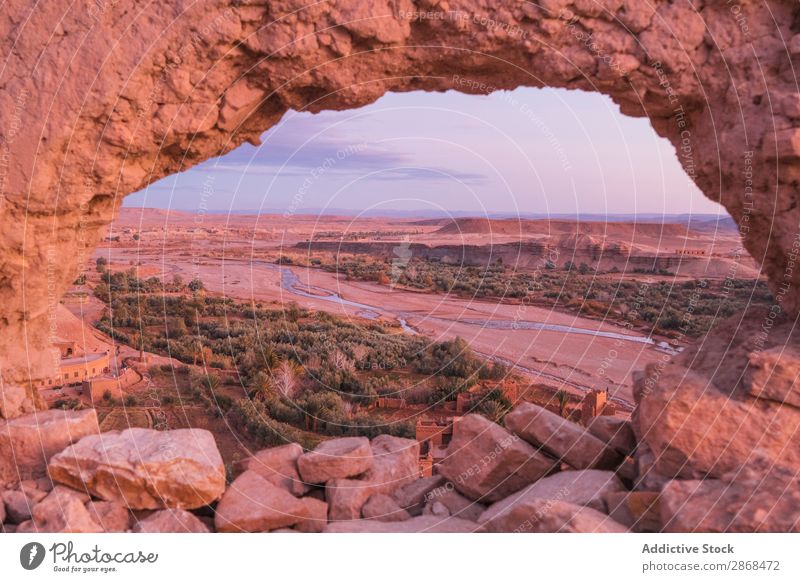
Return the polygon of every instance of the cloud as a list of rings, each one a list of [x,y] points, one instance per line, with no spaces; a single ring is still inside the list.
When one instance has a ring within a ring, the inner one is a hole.
[[[307,177],[315,170],[324,167],[326,175],[334,175],[356,177],[365,176],[367,181],[432,181],[455,180],[470,184],[484,184],[488,178],[481,174],[433,165],[421,164],[412,153],[393,150],[378,142],[363,140],[356,135],[347,137],[334,130],[320,132],[320,127],[302,119],[278,126],[265,134],[263,144],[257,147],[245,145],[223,156],[200,164],[195,170],[208,173],[230,173],[253,176]]]

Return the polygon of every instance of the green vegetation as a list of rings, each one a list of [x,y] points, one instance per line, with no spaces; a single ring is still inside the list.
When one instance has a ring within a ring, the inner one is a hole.
[[[615,269],[607,273],[598,273],[585,263],[575,264],[569,260],[560,269],[551,263],[536,273],[513,269],[499,261],[484,267],[456,265],[414,258],[404,268],[392,270],[391,261],[382,261],[367,257],[355,256],[334,264],[323,262],[321,269],[341,273],[351,279],[393,284],[429,292],[454,294],[462,297],[499,299],[517,303],[560,308],[586,316],[607,319],[635,327],[646,333],[677,337],[696,338],[707,332],[716,320],[723,319],[743,310],[749,304],[771,305],[772,297],[766,283],[760,280],[730,279],[723,281],[681,281],[668,279],[648,284],[618,278]],[[644,271],[638,268],[635,272],[651,275],[670,276],[667,271]]]
[[[177,381],[190,385],[192,399],[203,403],[211,413],[222,415],[264,447],[292,440],[311,447],[317,435],[334,436],[361,435],[370,437],[383,433],[413,438],[413,422],[387,421],[369,406],[381,395],[396,395],[407,386],[415,387],[410,400],[437,403],[455,399],[456,395],[483,380],[504,378],[508,373],[504,366],[479,360],[461,338],[436,344],[418,336],[399,334],[377,322],[356,323],[321,312],[311,313],[292,303],[279,310],[207,295],[201,285],[185,284],[177,277],[167,286],[157,279],[138,280],[135,271],[104,273],[94,292],[110,306],[96,326],[101,331],[130,346],[177,359],[193,367],[187,377],[175,375]],[[173,373],[170,365],[150,367],[150,376]],[[171,397],[164,397],[161,404],[172,404]]]

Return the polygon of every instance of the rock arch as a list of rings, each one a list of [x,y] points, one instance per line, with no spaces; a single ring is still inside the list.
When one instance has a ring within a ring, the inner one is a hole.
[[[323,1],[293,0],[215,0],[141,4],[128,0],[91,0],[70,4],[13,0],[0,18],[5,57],[0,74],[0,249],[0,349],[3,379],[19,382],[48,370],[48,318],[59,298],[84,263],[126,195],[159,178],[228,151],[245,141],[254,142],[289,109],[319,110],[354,108],[370,103],[388,91],[430,90],[480,93],[523,86],[550,86],[601,92],[610,96],[628,116],[648,116],[657,133],[671,140],[686,171],[707,196],[723,204],[741,227],[745,247],[762,263],[785,310],[795,315],[800,307],[800,269],[793,268],[800,215],[797,200],[800,171],[800,102],[795,67],[800,61],[800,9],[791,1],[555,0],[524,1],[434,0]]]

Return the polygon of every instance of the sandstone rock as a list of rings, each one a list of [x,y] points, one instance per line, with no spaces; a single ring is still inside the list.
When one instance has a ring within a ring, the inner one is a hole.
[[[381,493],[377,493],[372,495],[363,506],[362,511],[362,516],[366,519],[371,519],[388,522],[399,521],[405,521],[411,517],[409,513],[395,502],[393,498]]]
[[[325,528],[325,533],[468,533],[478,531],[478,525],[473,522],[453,517],[421,516],[398,522],[384,522],[372,520],[355,520],[332,523]]]
[[[800,350],[793,346],[778,346],[763,351],[750,354],[747,375],[745,381],[748,392],[752,396],[800,407],[800,382],[797,377],[800,373]]]
[[[555,470],[557,462],[535,449],[528,443],[494,423],[479,415],[466,415],[454,426],[454,435],[448,448],[446,457],[439,467],[440,473],[461,493],[472,500],[492,502],[503,498]]]
[[[99,433],[96,412],[92,409],[79,411],[49,410],[23,416],[0,422],[0,485],[43,476],[46,474],[48,459],[82,437]]]
[[[167,509],[156,511],[147,517],[137,522],[132,530],[137,533],[209,533],[209,529],[203,522],[190,512],[182,509]]]
[[[101,525],[94,520],[84,504],[82,498],[78,495],[71,495],[61,490],[55,489],[44,500],[33,508],[31,523],[26,525],[26,529],[43,533],[98,533],[103,531]]]
[[[447,510],[449,515],[470,521],[476,522],[480,516],[485,510],[486,506],[481,503],[471,500],[458,493],[451,484],[448,483],[429,492],[425,497],[429,506],[436,502],[441,503]]]
[[[24,493],[32,502],[37,503],[46,497],[48,492],[39,489],[35,480],[26,480],[19,483],[18,490]]]
[[[637,532],[658,532],[661,528],[659,504],[659,494],[654,492],[640,491],[629,492],[623,491],[611,491],[604,496],[609,516],[616,521]]]
[[[516,533],[619,533],[629,531],[623,525],[618,523],[603,513],[589,507],[576,505],[562,501],[538,498],[534,497],[520,500],[505,511],[490,518],[481,517],[484,531]],[[487,512],[493,511],[491,507]]]
[[[623,460],[621,455],[608,447],[600,440],[576,424],[532,403],[522,403],[505,417],[505,424],[507,428],[533,445],[562,460],[576,469],[615,469]]]
[[[297,496],[303,496],[310,488],[300,477],[297,466],[297,460],[303,453],[302,447],[295,443],[262,450],[246,460],[245,465],[246,470],[251,470],[256,472],[274,485],[281,487]]]
[[[127,508],[123,505],[115,502],[97,501],[88,501],[85,506],[92,520],[99,524],[104,532],[124,532],[130,529],[131,515]]]
[[[424,507],[423,515],[430,515],[440,517],[449,517],[451,514],[450,510],[442,503],[438,501],[433,501]]]
[[[378,493],[391,494],[397,489],[418,478],[419,474],[418,460],[419,454],[419,442],[412,440],[382,434],[370,441],[374,462],[372,468],[359,479],[336,479],[328,482],[326,488],[326,498],[329,504],[329,520],[359,519],[361,513],[361,509],[371,495]]]
[[[636,447],[636,442],[630,421],[618,417],[606,416],[596,416],[589,424],[587,428],[590,433],[619,453],[624,456],[632,455]]]
[[[755,458],[762,457],[772,465],[800,468],[800,449],[795,442],[800,430],[800,410],[790,406],[783,406],[764,400],[723,393],[706,377],[673,362],[663,368],[648,394],[638,407],[638,417],[644,441],[654,455],[654,466],[658,474],[671,478],[697,479],[718,477],[745,466]]]
[[[708,532],[717,533],[800,532],[800,477],[795,470],[771,467],[767,461],[759,467],[727,475],[723,479],[691,480],[687,481],[673,480],[663,488],[660,498],[660,519],[665,532]]]
[[[2,494],[2,502],[5,507],[6,519],[13,524],[19,524],[30,519],[32,514],[32,509],[34,504],[23,492],[14,490],[12,491],[4,491]]]
[[[559,502],[589,507],[599,512],[607,512],[604,496],[611,492],[624,491],[624,486],[612,472],[593,470],[565,471],[540,480],[519,492],[493,504],[479,517],[478,522],[495,531],[502,531],[495,528],[507,528],[509,514],[523,515],[526,511],[524,508],[536,501]],[[503,525],[494,526],[493,521]],[[523,507],[519,512],[516,507]],[[512,521],[519,517],[511,517]]]
[[[16,384],[6,384],[0,378],[0,419],[12,419],[35,411],[45,407],[37,404],[39,400],[33,388],[25,388],[24,386]]]
[[[84,487],[95,496],[108,501],[118,501],[133,509],[183,508],[192,509],[211,503],[222,495],[225,485],[225,472],[222,460],[211,433],[201,429],[181,429],[161,432],[149,429],[133,428],[120,432],[109,432],[84,438],[52,458],[49,467],[50,476],[56,481],[80,489]]]
[[[314,484],[325,483],[330,480],[357,476],[363,474],[372,467],[373,463],[372,453],[369,440],[364,437],[347,437],[322,442],[315,450],[300,456],[297,461],[299,472],[305,482]]]
[[[460,20],[442,27],[403,15],[411,4],[389,9],[386,0],[375,6],[351,0],[286,8],[286,16],[253,18],[254,7],[228,4],[189,5],[178,20],[170,9],[157,10],[138,25],[136,35],[116,45],[114,22],[104,7],[87,15],[93,22],[86,36],[58,33],[59,43],[48,43],[54,17],[47,3],[9,5],[7,24],[26,22],[26,42],[21,45],[13,33],[3,35],[9,80],[3,88],[0,118],[11,162],[5,175],[0,222],[8,225],[25,224],[25,229],[7,228],[0,235],[0,307],[0,351],[4,356],[3,375],[15,379],[44,377],[53,360],[42,354],[48,346],[48,307],[79,273],[80,249],[95,246],[121,206],[107,192],[125,194],[253,139],[277,123],[288,109],[345,109],[372,103],[385,92],[410,90],[482,92],[496,86],[510,89],[537,79],[537,84],[598,91],[627,106],[622,111],[650,117],[653,127],[678,149],[682,147],[682,127],[712,128],[711,111],[717,112],[712,131],[692,131],[691,177],[709,195],[727,191],[722,200],[747,230],[742,242],[763,265],[775,288],[786,278],[785,309],[797,314],[799,270],[787,270],[800,209],[792,205],[793,187],[779,188],[781,179],[798,167],[796,158],[771,161],[760,153],[753,156],[754,190],[730,187],[741,182],[742,143],[762,144],[778,125],[796,127],[795,121],[780,117],[773,123],[763,95],[797,92],[788,56],[798,52],[798,36],[785,29],[789,14],[778,17],[770,10],[747,10],[747,28],[758,33],[760,67],[753,66],[740,20],[717,6],[701,10],[664,0],[643,6],[629,0],[600,4],[606,14],[595,15],[591,2],[572,3],[583,30],[598,31],[598,43],[580,43],[551,12],[507,0],[492,5],[491,27]],[[158,140],[158,105],[178,102],[188,118],[200,103],[223,103],[222,119],[189,140],[182,123]],[[442,55],[428,50],[386,55],[386,44],[401,44],[410,38],[424,46],[450,46],[475,50],[470,59],[450,59],[448,75],[440,75]],[[119,127],[132,137],[135,160],[128,149],[101,140],[104,130]],[[63,31],[85,29],[86,10],[58,18]],[[630,78],[604,74],[599,44]],[[165,72],[165,55],[178,55],[186,80]],[[210,24],[201,31],[203,50],[182,51],[196,38],[198,21]],[[134,0],[118,0],[112,7],[122,15],[136,8]],[[520,66],[512,71],[496,64],[512,54],[519,56]],[[359,58],[333,58],[354,42]],[[680,126],[672,120],[675,99],[684,106]],[[275,41],[241,46],[255,38],[285,40],[275,54]],[[301,72],[314,70],[303,83],[286,82]],[[646,58],[648,64],[630,72],[628,61]],[[547,51],[532,39],[547,34]],[[68,146],[75,163],[64,164],[63,154]],[[83,51],[105,59],[74,58]],[[148,51],[140,44],[143,38],[154,39]],[[701,41],[713,30],[713,46]],[[60,192],[57,207],[50,198],[55,190]],[[91,83],[103,88],[85,95]],[[753,198],[752,213],[741,210]],[[354,83],[366,79],[380,79],[380,83]],[[236,58],[223,59],[233,48]]]
[[[305,497],[300,500],[305,506],[306,517],[296,525],[295,530],[308,533],[317,533],[322,532],[327,525],[328,521],[328,503],[311,497]]]
[[[2,528],[2,524],[6,521],[6,513],[5,504],[2,497],[0,495],[0,528]]]
[[[445,484],[445,478],[439,474],[414,480],[399,488],[393,493],[393,497],[400,507],[405,509],[412,515],[419,515],[422,511],[425,504],[427,494],[434,489]]]
[[[224,494],[216,509],[215,526],[218,532],[264,532],[294,525],[309,518],[305,503],[292,495],[284,489],[274,485],[254,471],[246,471],[235,480]]]

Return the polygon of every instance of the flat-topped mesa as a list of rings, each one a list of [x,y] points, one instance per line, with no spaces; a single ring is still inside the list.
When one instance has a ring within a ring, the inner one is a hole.
[[[580,89],[608,94],[627,115],[648,116],[656,132],[671,141],[686,172],[707,196],[722,203],[741,226],[745,246],[764,268],[787,311],[798,312],[800,269],[789,269],[800,213],[795,201],[800,170],[800,102],[794,76],[800,51],[800,38],[791,28],[799,10],[792,0],[773,2],[767,12],[758,3],[740,2],[742,18],[734,18],[725,3],[708,3],[696,12],[688,4],[629,0],[601,3],[549,0],[539,4],[500,0],[489,11],[468,0],[433,2],[344,0],[302,6],[296,2],[254,5],[215,0],[195,4],[155,3],[133,10],[133,0],[122,0],[89,9],[62,3],[14,3],[0,25],[7,60],[0,76],[0,134],[3,144],[0,190],[0,372],[6,380],[20,382],[48,375],[53,365],[48,353],[48,318],[58,299],[83,266],[126,195],[154,181],[258,138],[290,109],[313,111],[355,108],[371,103],[388,91],[449,90],[480,94],[523,86]]]

